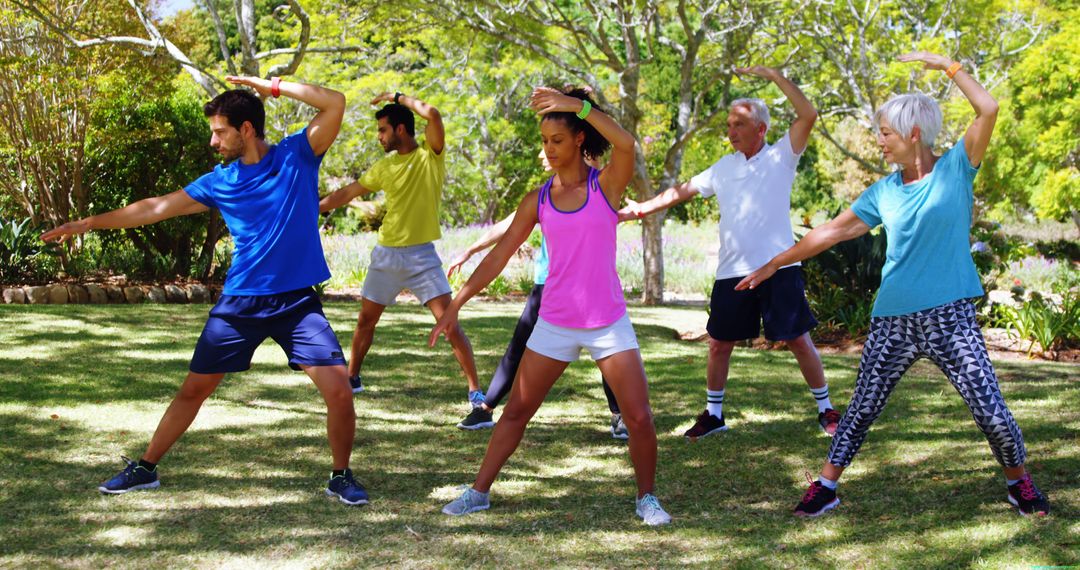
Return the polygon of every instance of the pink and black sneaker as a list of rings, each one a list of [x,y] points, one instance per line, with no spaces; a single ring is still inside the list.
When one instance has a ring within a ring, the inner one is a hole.
[[[831,437],[835,435],[841,416],[835,409],[830,408],[818,414],[818,420],[824,432]]]
[[[1034,484],[1029,474],[1025,474],[1016,484],[1008,486],[1008,501],[1014,506],[1018,508],[1019,513],[1023,516],[1033,515],[1044,516],[1048,515],[1050,511],[1050,506],[1047,498]]]
[[[796,507],[794,511],[795,516],[804,517],[818,517],[835,508],[840,502],[834,490],[824,486],[820,481],[813,480],[807,472],[807,479],[810,485],[799,504]]]

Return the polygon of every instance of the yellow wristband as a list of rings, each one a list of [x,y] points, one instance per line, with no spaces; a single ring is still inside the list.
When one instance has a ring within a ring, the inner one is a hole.
[[[955,75],[962,67],[960,62],[953,62],[946,71],[947,78],[953,78]]]

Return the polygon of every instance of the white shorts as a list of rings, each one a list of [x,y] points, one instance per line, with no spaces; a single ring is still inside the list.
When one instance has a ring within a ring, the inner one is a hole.
[[[579,359],[581,349],[587,349],[594,361],[620,352],[639,349],[635,333],[628,314],[624,314],[618,321],[605,327],[585,329],[561,327],[539,318],[535,327],[526,345],[528,349],[549,358],[565,362],[573,362]]]

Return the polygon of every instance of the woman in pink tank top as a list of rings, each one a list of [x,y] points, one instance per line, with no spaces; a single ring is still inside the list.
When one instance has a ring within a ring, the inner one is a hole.
[[[542,116],[540,127],[544,153],[556,174],[541,188],[525,195],[506,234],[482,261],[438,321],[429,338],[430,345],[457,324],[460,308],[495,278],[539,222],[549,250],[549,270],[537,324],[529,340],[509,400],[493,432],[474,484],[442,509],[448,515],[462,515],[489,508],[488,491],[502,467],[517,448],[527,425],[553,385],[582,348],[589,350],[614,393],[629,432],[629,449],[637,484],[637,514],[650,526],[671,522],[654,495],[657,443],[648,396],[647,381],[633,330],[629,322],[615,263],[617,208],[634,173],[635,139],[593,104],[585,90],[579,89],[565,93],[542,87],[533,92],[531,107]],[[590,168],[585,159],[599,159],[610,147],[612,151],[608,166],[601,170]]]

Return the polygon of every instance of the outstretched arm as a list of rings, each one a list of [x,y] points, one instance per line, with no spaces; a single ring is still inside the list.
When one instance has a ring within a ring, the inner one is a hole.
[[[294,82],[279,81],[278,85],[279,95],[289,97],[314,107],[319,111],[307,127],[307,138],[316,156],[324,154],[329,148],[339,133],[344,114],[346,102],[344,95],[337,91],[313,85]],[[273,95],[273,80],[246,76],[230,76],[226,78],[231,84],[249,86],[264,98]]]
[[[396,102],[408,108],[425,120],[427,125],[425,129],[425,140],[430,149],[437,154],[441,154],[445,145],[445,132],[440,112],[433,106],[417,98],[402,94]],[[371,104],[375,105],[381,102],[394,102],[395,94],[391,93],[383,93],[372,99]]]
[[[472,256],[489,247],[500,240],[506,233],[513,221],[516,215],[515,211],[492,226],[463,252],[454,258],[450,264],[447,273],[448,277],[451,276],[461,268]]]
[[[348,204],[353,198],[373,192],[371,190],[363,186],[357,182],[353,182],[329,194],[321,199],[319,203],[319,210],[321,214]]]
[[[975,112],[975,118],[964,134],[965,150],[971,165],[976,167],[980,165],[990,140],[996,120],[999,107],[997,102],[986,89],[949,58],[928,52],[915,52],[902,55],[897,59],[904,62],[923,62],[926,69],[943,70],[947,71],[956,65],[956,70],[952,78],[972,106]]]
[[[743,75],[754,75],[771,81],[777,85],[794,108],[796,117],[789,130],[789,139],[793,150],[796,154],[800,154],[805,150],[810,133],[817,118],[817,111],[802,91],[779,71],[772,68],[761,66],[754,66],[746,68],[736,68],[736,73]]]
[[[699,194],[698,190],[692,186],[690,182],[685,182],[672,187],[644,202],[633,202],[628,200],[629,204],[618,211],[619,221],[626,221],[640,218],[665,209],[686,201]]]
[[[511,257],[528,237],[538,220],[536,212],[538,191],[534,190],[525,196],[522,200],[512,222],[503,237],[486,256],[451,302],[432,330],[429,339],[429,346],[434,346],[439,336],[457,325],[459,309],[471,298],[481,291],[498,276]]]
[[[636,140],[612,118],[597,109],[592,108],[585,119],[591,125],[612,145],[611,158],[607,166],[600,173],[600,184],[610,203],[617,204],[621,201],[623,192],[634,174]],[[540,86],[533,91],[530,107],[542,115],[553,112],[568,112],[578,114],[583,108],[583,100],[566,95],[554,89]]]
[[[853,239],[864,234],[870,230],[870,226],[865,223],[849,208],[832,220],[815,228],[790,248],[779,254],[763,266],[744,278],[736,285],[735,290],[753,289],[769,278],[780,268],[810,258],[840,242]]]
[[[105,213],[92,216],[64,224],[42,234],[41,240],[62,242],[74,235],[82,234],[90,230],[131,228],[155,223],[164,219],[207,211],[207,207],[193,199],[182,189],[166,195],[148,198],[135,202],[125,207]]]

